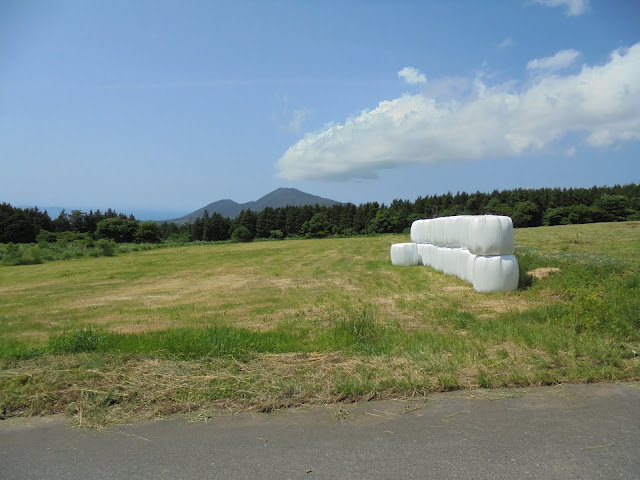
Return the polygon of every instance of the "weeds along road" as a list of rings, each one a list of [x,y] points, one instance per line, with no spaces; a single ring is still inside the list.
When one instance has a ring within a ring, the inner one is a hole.
[[[174,419],[112,427],[99,431],[72,428],[59,419],[43,418],[6,420],[0,424],[0,478],[7,479],[290,479],[343,479],[474,478],[508,479],[519,478],[629,478],[637,478],[640,471],[640,382],[610,384],[566,385],[539,388],[461,391],[429,396],[426,400],[374,402],[295,410],[276,414],[220,416],[195,423]]]

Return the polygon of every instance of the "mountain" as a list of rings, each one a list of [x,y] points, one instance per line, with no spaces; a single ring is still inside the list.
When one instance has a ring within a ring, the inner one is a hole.
[[[159,221],[158,223],[175,223],[178,225],[191,222],[197,218],[203,217],[206,209],[210,213],[216,212],[225,217],[234,218],[238,216],[242,210],[250,209],[258,213],[267,207],[275,208],[289,206],[316,205],[329,206],[340,203],[336,201],[313,195],[300,191],[294,188],[279,188],[257,200],[240,204],[230,199],[224,199],[209,204],[189,214],[179,218],[168,220]]]

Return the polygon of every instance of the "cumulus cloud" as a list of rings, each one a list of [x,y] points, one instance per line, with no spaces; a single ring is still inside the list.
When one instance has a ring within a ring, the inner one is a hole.
[[[488,85],[480,78],[475,79],[470,93],[455,99],[439,99],[424,93],[408,95],[382,102],[373,110],[366,110],[340,124],[333,124],[321,131],[307,134],[287,150],[277,163],[280,176],[291,180],[344,179],[356,177],[373,177],[381,170],[403,165],[476,160],[486,158],[513,157],[542,148],[572,132],[579,133],[589,147],[606,147],[621,141],[640,140],[640,55],[640,42],[626,50],[614,50],[606,64],[592,66],[584,65],[579,73],[564,76],[547,72],[535,77],[530,84],[517,91],[512,83]]]
[[[566,14],[569,16],[577,16],[581,15],[587,11],[589,7],[589,0],[532,0],[534,3],[552,7],[556,7],[563,6],[567,8]]]
[[[527,70],[535,70],[558,71],[566,68],[573,63],[575,59],[579,56],[579,52],[573,49],[561,50],[553,56],[530,60],[527,65]]]
[[[416,68],[410,67],[405,67],[398,72],[398,77],[403,78],[407,83],[412,84],[419,84],[426,83],[427,79],[425,75],[419,72]]]

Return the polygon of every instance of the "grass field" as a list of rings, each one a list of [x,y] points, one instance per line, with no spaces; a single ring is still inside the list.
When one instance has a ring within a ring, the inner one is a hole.
[[[247,244],[199,244],[131,253],[110,257],[86,258],[30,265],[0,267],[0,417],[64,412],[83,425],[98,426],[137,418],[188,412],[205,417],[225,409],[265,411],[304,404],[422,395],[433,391],[469,388],[640,379],[640,222],[516,229],[516,252],[522,272],[533,272],[533,283],[513,293],[488,295],[476,293],[468,284],[425,267],[397,268],[389,263],[389,245],[409,238],[403,235],[336,239],[276,241]]]

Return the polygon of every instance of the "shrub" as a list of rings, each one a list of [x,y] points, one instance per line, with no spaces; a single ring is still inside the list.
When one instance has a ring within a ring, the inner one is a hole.
[[[250,231],[244,226],[240,226],[234,230],[231,236],[231,240],[234,242],[251,242],[253,238]]]
[[[96,247],[102,255],[107,256],[113,256],[116,248],[116,244],[113,240],[101,239],[96,242]]]
[[[3,259],[6,263],[12,263],[17,261],[21,256],[19,245],[11,242],[6,244]]]

